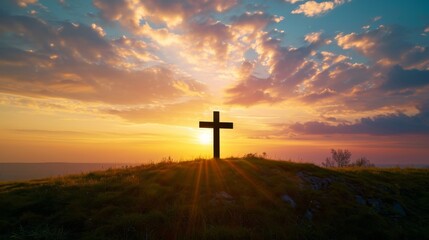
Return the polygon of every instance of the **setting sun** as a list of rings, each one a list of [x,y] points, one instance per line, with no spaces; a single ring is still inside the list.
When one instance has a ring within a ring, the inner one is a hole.
[[[211,135],[209,133],[203,132],[204,133],[200,133],[198,137],[200,144],[204,144],[204,145],[212,143],[211,142]]]

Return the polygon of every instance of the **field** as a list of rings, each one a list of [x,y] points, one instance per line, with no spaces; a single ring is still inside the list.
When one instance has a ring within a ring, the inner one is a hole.
[[[0,239],[429,239],[429,169],[397,169],[361,168],[327,169],[308,164],[268,160],[252,156],[248,157],[213,160],[200,159],[182,162],[164,162],[123,169],[117,169],[63,177],[20,182],[0,183]]]

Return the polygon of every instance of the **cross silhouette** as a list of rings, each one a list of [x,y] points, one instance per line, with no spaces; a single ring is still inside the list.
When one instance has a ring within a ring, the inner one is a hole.
[[[202,128],[213,128],[213,156],[216,160],[220,158],[220,128],[231,129],[233,129],[233,123],[231,122],[220,122],[219,119],[219,112],[214,110],[213,115],[213,122],[200,121],[199,123],[199,127]]]

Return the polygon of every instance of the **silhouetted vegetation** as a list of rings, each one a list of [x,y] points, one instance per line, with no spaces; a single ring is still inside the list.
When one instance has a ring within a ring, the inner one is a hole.
[[[351,164],[352,167],[374,167],[374,164],[371,163],[370,160],[365,157],[361,157],[357,159],[356,159],[354,163]]]
[[[345,150],[341,149],[335,150],[336,149],[331,149],[331,157],[327,157],[323,163],[322,161],[322,166],[327,167],[374,167],[374,166],[370,161],[370,160],[365,157],[362,157],[357,159],[353,162],[351,162],[351,158],[352,154],[349,150],[345,149]]]
[[[235,158],[216,160],[199,160],[183,162],[174,162],[168,159],[164,162],[123,169],[114,169],[86,174],[40,180],[0,184],[0,239],[426,239],[429,234],[427,226],[429,215],[429,170],[422,169],[337,168],[333,169],[321,168],[311,164],[302,164],[261,159],[258,154],[249,154],[244,158]]]

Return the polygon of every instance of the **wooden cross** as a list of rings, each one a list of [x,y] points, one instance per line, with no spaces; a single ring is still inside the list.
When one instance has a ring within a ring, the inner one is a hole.
[[[199,127],[202,128],[213,128],[213,156],[216,160],[220,158],[220,128],[231,129],[233,129],[233,123],[231,122],[220,122],[219,119],[219,112],[214,110],[213,115],[213,122],[209,122],[201,121],[199,123]]]

